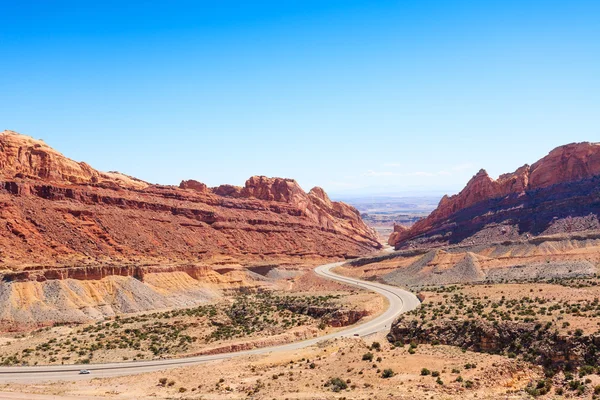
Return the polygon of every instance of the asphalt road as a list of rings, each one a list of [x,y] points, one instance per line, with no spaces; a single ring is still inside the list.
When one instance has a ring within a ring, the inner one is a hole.
[[[320,266],[315,269],[316,274],[326,278],[370,290],[386,297],[389,302],[389,308],[379,316],[363,324],[355,325],[344,330],[315,338],[293,343],[238,352],[175,359],[84,365],[67,365],[24,367],[0,367],[0,383],[36,383],[48,381],[75,381],[101,377],[110,377],[135,374],[156,371],[242,356],[266,354],[276,352],[291,351],[311,346],[321,341],[336,338],[357,336],[365,336],[382,331],[388,331],[396,317],[402,313],[416,308],[420,303],[415,295],[399,288],[373,282],[367,282],[335,274],[330,270],[343,263],[335,263]],[[79,375],[80,369],[87,369],[92,373],[88,375]]]

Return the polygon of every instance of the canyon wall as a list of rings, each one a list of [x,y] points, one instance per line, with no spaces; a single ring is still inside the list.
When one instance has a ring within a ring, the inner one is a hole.
[[[532,165],[524,165],[512,173],[502,175],[494,181],[485,170],[480,170],[457,195],[443,197],[438,206],[428,217],[418,221],[409,229],[397,225],[389,239],[389,244],[399,249],[405,248],[465,244],[469,245],[537,236],[596,230],[600,228],[598,217],[600,210],[600,144],[583,142],[565,145],[552,150],[549,154]]]
[[[217,298],[228,289],[269,285],[273,281],[251,270],[265,265],[282,267],[281,276],[296,276],[290,270],[327,261],[359,257],[380,248],[375,232],[364,224],[357,210],[347,204],[331,201],[320,187],[306,193],[295,180],[257,176],[249,178],[243,187],[228,185],[211,188],[197,180],[183,180],[179,186],[154,185],[118,172],[100,172],[85,163],[70,160],[41,141],[8,130],[0,134],[0,311],[0,330],[18,330],[56,323],[87,322],[119,314],[194,305]]]
[[[106,263],[154,263],[210,260],[224,256],[244,260],[282,259],[300,263],[309,258],[350,258],[360,256],[380,247],[374,232],[363,223],[358,212],[352,206],[331,201],[322,189],[316,187],[307,194],[293,179],[250,177],[244,187],[210,188],[195,180],[183,181],[179,187],[155,185],[115,172],[102,173],[85,164],[68,159],[41,141],[6,130],[0,136],[0,266],[8,270],[21,269],[31,265],[54,266]]]

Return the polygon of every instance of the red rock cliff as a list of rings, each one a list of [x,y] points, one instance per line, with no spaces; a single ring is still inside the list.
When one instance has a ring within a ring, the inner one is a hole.
[[[25,178],[63,184],[104,184],[110,186],[118,186],[128,188],[144,188],[148,186],[146,182],[115,172],[102,173],[94,169],[84,162],[76,162],[67,158],[41,141],[12,131],[5,131],[0,133],[0,170],[3,178]]]
[[[77,265],[83,263],[148,262],[216,260],[225,256],[240,260],[284,260],[300,263],[310,259],[356,257],[380,247],[374,232],[364,224],[356,210],[347,204],[331,202],[323,190],[316,188],[306,194],[293,179],[251,177],[243,188],[227,185],[209,189],[203,183],[193,180],[183,181],[179,187],[153,185],[119,173],[102,173],[85,164],[68,159],[41,141],[6,130],[0,136],[0,269],[18,270],[28,265]]]
[[[389,238],[389,244],[399,248],[409,244],[415,245],[430,243],[446,244],[458,242],[477,235],[482,229],[493,224],[503,224],[507,226],[500,228],[500,233],[504,234],[517,224],[517,234],[559,233],[559,228],[546,232],[543,228],[549,228],[548,218],[559,220],[567,217],[588,218],[591,222],[583,222],[580,230],[595,229],[594,217],[597,213],[593,180],[600,176],[600,143],[592,143],[585,142],[565,145],[552,150],[549,154],[532,165],[524,165],[512,173],[504,174],[494,181],[485,170],[480,170],[459,194],[450,197],[444,196],[436,209],[428,217],[417,222],[409,230],[401,229],[395,230]]]

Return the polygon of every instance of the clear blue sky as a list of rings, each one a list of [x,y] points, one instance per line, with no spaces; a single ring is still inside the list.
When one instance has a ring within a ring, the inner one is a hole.
[[[267,1],[25,1],[2,1],[0,29],[0,129],[11,129],[40,138],[68,156],[103,170],[118,170],[152,182],[170,184],[192,178],[214,185],[222,183],[241,184],[253,174],[296,178],[306,190],[317,184],[334,193],[357,192],[456,191],[482,166],[495,176],[536,160],[555,146],[573,141],[600,141],[600,1],[372,1],[341,0]]]

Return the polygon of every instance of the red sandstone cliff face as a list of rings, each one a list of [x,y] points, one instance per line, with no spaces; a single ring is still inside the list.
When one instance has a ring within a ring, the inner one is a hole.
[[[67,158],[41,141],[10,131],[0,132],[0,167],[1,175],[5,178],[17,178],[55,182],[63,184],[98,184],[115,187],[135,188],[140,189],[149,186],[146,182],[115,172],[102,173],[82,162],[76,162]]]
[[[417,222],[409,229],[396,228],[389,239],[389,244],[400,248],[407,245],[434,243],[440,244],[457,243],[477,235],[478,231],[493,224],[506,225],[498,229],[502,235],[510,231],[518,236],[545,233],[560,233],[560,229],[553,229],[558,232],[545,232],[543,228],[550,228],[549,218],[554,221],[570,217],[587,219],[579,224],[581,229],[575,230],[597,229],[598,213],[597,193],[595,181],[600,175],[600,143],[591,143],[585,142],[565,145],[552,150],[548,155],[532,165],[524,165],[512,173],[504,174],[494,181],[485,170],[480,170],[459,194],[450,197],[444,196],[436,209],[428,217]]]
[[[251,177],[242,188],[227,185],[209,189],[203,183],[192,180],[182,182],[179,187],[154,185],[117,173],[102,173],[85,164],[68,159],[42,142],[10,131],[0,132],[0,270],[20,270],[29,265],[53,267],[82,265],[149,262],[154,263],[214,260],[227,256],[240,260],[284,260],[294,263],[301,263],[312,258],[339,258],[360,256],[380,247],[374,232],[364,224],[356,210],[347,204],[331,202],[322,189],[316,188],[306,194],[294,180],[277,178]]]

